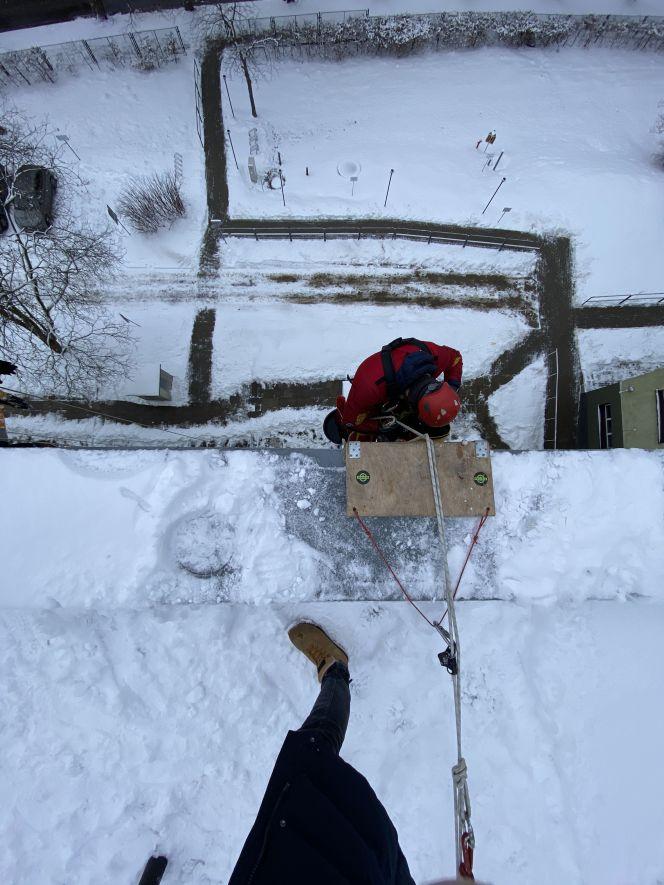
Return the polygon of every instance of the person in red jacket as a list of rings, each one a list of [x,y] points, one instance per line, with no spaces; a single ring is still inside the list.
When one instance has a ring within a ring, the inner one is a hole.
[[[456,417],[460,407],[459,390],[462,377],[462,357],[460,352],[450,347],[412,338],[406,339],[398,338],[364,360],[356,371],[348,398],[338,397],[336,409],[327,416],[323,427],[327,438],[339,444],[343,439],[378,440],[408,439],[413,437],[394,418],[421,433],[427,433],[434,438],[448,435],[450,422]],[[437,380],[442,373],[445,380]]]

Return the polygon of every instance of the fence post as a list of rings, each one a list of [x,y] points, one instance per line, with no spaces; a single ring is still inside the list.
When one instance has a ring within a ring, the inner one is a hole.
[[[128,32],[128,37],[133,47],[137,57],[142,61],[142,54],[134,35],[132,32]]]
[[[81,42],[87,52],[89,56],[99,69],[100,66],[98,62],[92,51],[91,47],[90,47],[88,42],[84,38]]]

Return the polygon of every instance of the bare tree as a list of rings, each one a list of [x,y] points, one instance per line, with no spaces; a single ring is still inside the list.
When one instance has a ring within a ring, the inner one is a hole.
[[[222,39],[224,46],[224,60],[229,70],[240,72],[246,81],[252,116],[258,117],[253,87],[253,82],[260,74],[268,61],[267,48],[278,44],[276,37],[257,34],[252,27],[252,20],[255,16],[254,3],[219,3],[209,7],[201,14],[198,25],[204,37]]]
[[[128,374],[129,337],[124,323],[115,321],[103,304],[100,285],[111,277],[121,254],[116,234],[108,228],[97,229],[79,219],[73,208],[71,197],[75,191],[83,192],[84,184],[63,159],[53,133],[46,122],[33,123],[11,107],[3,107],[0,131],[0,190],[8,229],[0,239],[0,349],[5,357],[17,364],[22,383],[70,395],[87,396],[98,392],[100,387]],[[43,231],[22,229],[14,217],[12,206],[17,194],[17,178],[22,166],[50,168],[59,184],[54,221]]]

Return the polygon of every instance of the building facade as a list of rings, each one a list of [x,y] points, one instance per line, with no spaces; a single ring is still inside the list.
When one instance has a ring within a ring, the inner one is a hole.
[[[620,447],[650,449],[664,448],[664,367],[648,373],[615,383],[599,389],[587,392],[582,395],[580,414],[580,433],[581,447],[592,449],[615,448]]]

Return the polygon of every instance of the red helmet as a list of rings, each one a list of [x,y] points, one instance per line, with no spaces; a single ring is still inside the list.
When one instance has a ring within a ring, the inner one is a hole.
[[[422,422],[431,427],[441,427],[449,424],[457,415],[461,405],[457,392],[448,384],[444,382],[433,382],[425,387],[418,401],[418,413]]]

